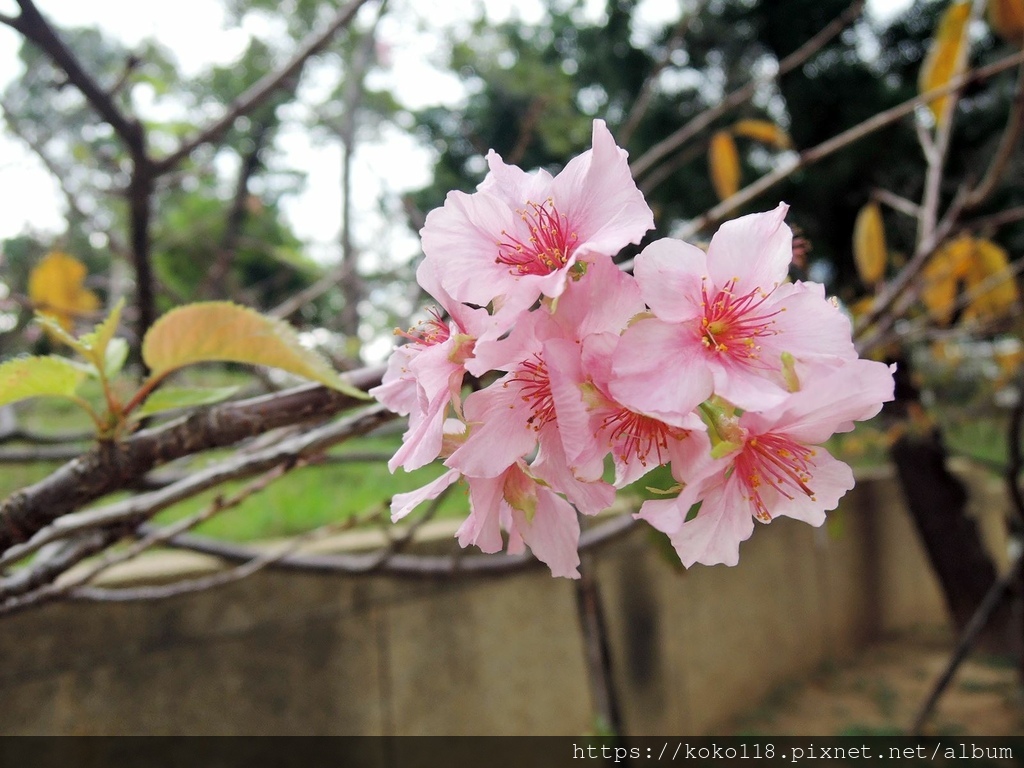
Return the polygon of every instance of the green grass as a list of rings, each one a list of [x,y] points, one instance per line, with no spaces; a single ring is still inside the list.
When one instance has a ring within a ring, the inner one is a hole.
[[[383,520],[387,519],[387,505],[392,494],[416,489],[443,473],[440,463],[408,474],[400,470],[392,476],[383,460],[370,462],[326,463],[297,469],[277,480],[236,507],[219,514],[195,530],[206,535],[239,541],[294,535],[322,525],[341,521],[355,515],[384,509]],[[91,431],[91,421],[84,411],[71,402],[54,399],[36,399],[19,405],[19,423],[36,432],[54,434]],[[42,479],[59,467],[60,463],[0,464],[0,498]],[[250,483],[251,479],[227,484],[176,505],[158,515],[154,520],[164,523],[191,515],[205,509],[218,496],[228,498]],[[358,437],[335,448],[333,454],[372,452],[391,455],[401,443],[399,435]],[[438,516],[464,517],[468,510],[468,502],[461,486],[452,489],[438,509]],[[188,464],[176,463],[172,471],[189,472],[231,455],[231,450],[219,450],[195,456]],[[187,384],[222,385],[230,377],[232,385],[240,383],[237,376],[207,374],[202,381],[188,380]],[[99,389],[91,391],[92,382],[87,382],[85,396],[93,402],[98,401]],[[119,493],[97,501],[96,505],[107,504],[127,494]],[[7,448],[27,447],[10,444]]]
[[[320,526],[378,510],[386,510],[383,519],[388,519],[387,506],[392,494],[413,490],[438,477],[445,469],[439,463],[410,473],[400,471],[391,476],[384,461],[316,465],[294,470],[236,507],[219,514],[195,530],[206,535],[240,541],[292,535]],[[219,495],[227,499],[251,480],[227,484],[177,505],[157,516],[156,522],[168,522],[201,511]],[[438,508],[437,517],[464,517],[469,510],[465,494],[456,486]],[[397,447],[398,439],[368,437],[347,443],[336,451],[337,456],[347,452],[380,451],[388,446]]]

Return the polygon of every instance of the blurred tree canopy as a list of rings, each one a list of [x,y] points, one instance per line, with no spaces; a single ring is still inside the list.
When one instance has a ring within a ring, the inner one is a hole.
[[[399,97],[367,80],[375,66],[375,29],[381,12],[411,25],[424,23],[414,7],[397,1],[318,53],[318,72],[332,72],[333,83],[298,120],[319,142],[339,142],[348,161],[361,143],[374,141],[384,123],[407,131],[433,152],[432,182],[406,199],[406,226],[413,232],[450,189],[471,189],[487,171],[482,157],[490,147],[516,165],[555,169],[589,143],[591,120],[603,117],[636,161],[674,132],[752,80],[754,97],[720,117],[638,176],[655,213],[660,237],[708,209],[718,201],[708,173],[708,142],[713,132],[745,119],[768,120],[790,134],[795,151],[807,149],[916,94],[919,71],[945,0],[919,0],[885,25],[863,15],[795,69],[775,78],[780,64],[849,7],[847,0],[689,0],[676,18],[654,23],[639,0],[608,0],[599,19],[586,14],[583,0],[549,2],[544,20],[528,23],[517,17],[492,25],[480,5],[470,22],[431,32],[447,45],[445,66],[460,80],[465,94],[460,106],[404,107]],[[236,120],[219,143],[196,148],[175,174],[161,178],[155,189],[151,255],[161,309],[189,300],[230,296],[262,309],[274,307],[331,272],[310,256],[282,213],[281,200],[301,187],[302,176],[286,164],[278,137],[284,119],[291,120],[301,81],[296,75],[252,112]],[[32,43],[24,42],[20,53],[26,72],[0,95],[7,127],[40,155],[61,184],[68,202],[68,230],[59,242],[87,261],[97,289],[112,295],[127,291],[105,266],[127,258],[127,212],[121,196],[132,172],[127,150],[109,126]],[[275,32],[253,37],[237,62],[184,79],[171,53],[152,41],[129,51],[96,29],[64,31],[66,42],[120,106],[132,114],[147,105],[166,118],[145,123],[150,146],[168,151],[198,124],[275,67],[337,9],[323,0],[295,0],[286,4],[233,0],[225,4],[231,23],[259,16]],[[861,295],[850,247],[855,215],[879,187],[912,201],[922,194],[921,152],[911,121],[903,120],[793,175],[735,212],[769,209],[781,198],[792,205],[790,220],[811,243],[816,277],[849,302]],[[393,281],[411,276],[409,266],[390,260],[384,246],[366,263],[345,225],[339,246],[338,290],[325,291],[301,309],[306,322],[369,338],[404,318],[415,304]],[[962,97],[941,197],[946,203],[993,151],[1015,90],[1011,76]],[[741,179],[745,183],[793,159],[793,154],[740,138]],[[23,286],[30,260],[53,245],[26,235],[4,244],[5,271],[15,291]],[[884,213],[895,267],[914,249],[914,221],[888,210]],[[979,26],[972,56],[976,64],[1002,57],[1013,47]],[[1022,204],[1023,185],[1005,182],[978,213]],[[1024,224],[1001,229],[1000,242],[1015,254],[1024,246]],[[398,202],[380,202],[390,226],[401,225]],[[346,213],[353,192],[345,177]],[[1022,167],[1019,148],[1011,168]]]

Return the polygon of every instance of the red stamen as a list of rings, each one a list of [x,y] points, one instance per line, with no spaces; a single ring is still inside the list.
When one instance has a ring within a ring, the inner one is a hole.
[[[756,517],[766,522],[772,519],[760,494],[760,487],[766,483],[788,499],[793,500],[795,492],[800,492],[814,500],[814,493],[809,486],[815,453],[813,449],[798,443],[790,438],[779,435],[767,434],[748,440],[736,460],[736,473],[748,492],[748,499],[754,503]]]
[[[520,384],[520,395],[522,400],[531,404],[531,414],[526,423],[538,432],[542,426],[555,418],[555,411],[553,397],[551,392],[549,376],[544,362],[536,353],[532,359],[523,361],[520,367],[503,386],[507,387],[509,383],[513,381]]]
[[[395,334],[403,337],[414,343],[424,346],[432,346],[448,340],[451,334],[449,326],[438,309],[430,308],[428,312],[432,317],[428,320],[423,321],[414,326],[407,331],[395,330]]]
[[[760,313],[762,306],[771,294],[756,288],[741,297],[733,293],[738,278],[733,278],[711,300],[707,292],[707,277],[702,284],[702,305],[704,312],[701,324],[702,344],[711,351],[728,354],[736,358],[751,361],[757,359],[760,348],[755,339],[778,333],[772,327],[775,322],[772,318],[783,310],[779,309],[772,312]]]
[[[545,203],[539,204],[528,201],[524,210],[516,211],[529,230],[529,236],[525,241],[502,229],[503,240],[497,243],[499,250],[495,261],[509,266],[513,275],[547,275],[564,266],[568,261],[576,245],[578,234],[570,231],[567,218],[556,211],[550,198]]]
[[[620,406],[601,422],[601,430],[609,429],[608,438],[620,459],[624,462],[635,456],[643,466],[647,467],[647,459],[653,452],[657,457],[659,465],[668,462],[667,450],[669,437],[678,437],[678,430],[674,430],[668,425],[656,419],[632,411]]]

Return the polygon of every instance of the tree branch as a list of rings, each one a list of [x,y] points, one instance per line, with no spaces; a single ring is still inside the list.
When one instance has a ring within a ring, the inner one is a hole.
[[[134,527],[167,508],[226,482],[249,477],[272,470],[283,464],[289,465],[322,452],[332,446],[353,436],[364,434],[395,416],[379,404],[350,417],[309,431],[263,450],[247,454],[239,454],[193,474],[156,491],[140,494],[106,506],[64,515],[40,530],[28,541],[11,547],[0,556],[0,567],[7,567],[53,541],[88,530],[119,525]]]
[[[983,179],[967,198],[963,208],[970,210],[980,206],[995,190],[1024,131],[1024,67],[1020,68],[1011,110],[997,149]]]
[[[141,125],[121,111],[110,96],[84,69],[77,58],[67,47],[54,29],[38,10],[32,0],[17,0],[21,13],[17,18],[4,21],[34,43],[64,72],[68,79],[83,95],[90,104],[111,126],[129,148],[133,155],[144,151],[142,140],[143,134]]]
[[[671,62],[672,54],[683,45],[687,31],[693,18],[698,17],[706,3],[702,3],[697,7],[688,12],[684,9],[659,60],[647,75],[634,102],[618,133],[618,141],[623,146],[627,145],[649,108],[655,93],[658,78]]]
[[[275,569],[323,574],[341,573],[358,576],[385,575],[414,579],[429,579],[486,576],[498,577],[508,573],[543,566],[530,554],[465,554],[461,549],[451,555],[435,555],[393,554],[382,560],[377,552],[354,554],[332,553],[328,554],[296,553],[286,555],[272,563]],[[172,547],[218,557],[230,562],[248,562],[265,553],[258,548],[184,533],[165,542]],[[610,542],[638,527],[640,523],[630,515],[619,515],[581,532],[578,551],[587,552]]]
[[[650,148],[629,166],[635,178],[649,171],[659,160],[705,129],[722,115],[752,98],[760,82],[756,80],[752,80],[728,95],[721,103],[700,113],[679,129]],[[795,51],[782,60],[775,75],[776,80],[802,64],[820,50],[862,12],[865,0],[855,0],[844,12]]]
[[[701,216],[687,224],[677,236],[686,239],[719,221],[740,206],[745,204],[799,170],[819,161],[841,149],[904,117],[920,105],[960,89],[969,84],[983,81],[1004,70],[1024,62],[1024,52],[1019,52],[953,79],[943,86],[932,89],[873,116],[829,139],[800,153],[797,161],[787,164],[764,176],[718,204]]]
[[[239,117],[246,115],[261,105],[284,83],[297,76],[309,58],[318,53],[328,44],[335,34],[352,22],[357,10],[369,0],[352,0],[341,8],[325,29],[308,37],[293,57],[280,69],[264,76],[238,97],[222,116],[184,142],[172,153],[154,162],[155,175],[161,175],[171,170],[201,145],[218,140]]]
[[[27,540],[38,531],[60,517],[111,492],[130,485],[154,468],[173,460],[212,448],[228,446],[278,427],[315,419],[323,419],[366,402],[314,384],[278,393],[203,409],[165,425],[138,433],[119,443],[103,442],[39,482],[12,494],[0,504],[0,551]],[[350,383],[365,389],[379,383],[384,368],[376,367],[349,372]]]
[[[252,177],[259,169],[261,164],[260,157],[271,129],[271,119],[259,121],[251,135],[252,147],[243,157],[236,182],[234,194],[214,261],[207,272],[201,291],[208,298],[228,295],[227,291],[222,290],[222,284],[229,271],[236,254],[240,235],[247,218],[247,203],[249,196],[249,184]]]

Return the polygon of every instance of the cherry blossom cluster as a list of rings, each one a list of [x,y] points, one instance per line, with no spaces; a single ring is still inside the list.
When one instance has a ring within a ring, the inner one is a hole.
[[[454,192],[426,218],[417,280],[438,303],[429,320],[402,334],[408,340],[392,354],[383,383],[370,393],[389,408],[409,417],[409,427],[389,467],[413,470],[441,458],[448,471],[417,491],[395,495],[391,508],[394,521],[459,480],[467,484],[471,512],[456,534],[462,547],[473,543],[485,552],[522,552],[526,546],[558,576],[578,577],[579,514],[594,515],[612,505],[616,491],[666,463],[677,485],[665,497],[645,501],[637,515],[668,535],[683,564],[737,564],[739,545],[762,523],[784,514],[818,526],[853,483],[852,471],[820,445],[832,435],[876,414],[894,390],[890,368],[857,357],[848,320],[818,284],[786,281],[793,248],[784,205],[723,224],[705,251],[676,239],[657,239],[636,256],[633,276],[619,269],[611,258],[653,228],[653,215],[629,173],[626,157],[602,121],[594,121],[592,146],[554,177],[542,170],[527,174],[490,152],[488,175],[473,194]]]

